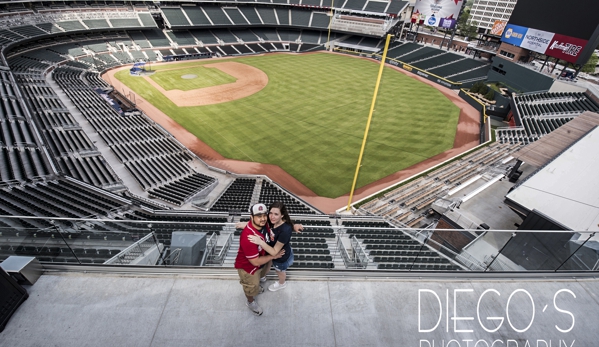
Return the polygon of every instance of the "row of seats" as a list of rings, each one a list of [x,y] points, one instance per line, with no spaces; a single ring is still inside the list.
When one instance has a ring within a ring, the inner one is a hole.
[[[51,173],[50,165],[43,157],[42,149],[34,133],[35,126],[24,110],[26,106],[22,104],[22,99],[18,97],[17,88],[13,83],[9,71],[2,71],[0,74],[0,83],[2,94],[0,104],[0,182],[23,182],[38,177],[47,175]]]
[[[104,216],[112,210],[120,208],[126,204],[122,201],[106,195],[102,195],[79,184],[68,180],[61,179],[31,184],[26,184],[18,188],[8,188],[0,189],[0,214],[27,216],[49,216],[78,218]],[[25,228],[46,228],[51,225],[43,220],[11,219],[12,227]],[[47,235],[47,237],[61,237],[58,235]]]
[[[391,262],[396,263],[449,263],[448,259],[437,256],[435,257],[415,256],[375,256],[372,260],[376,263],[387,263]]]
[[[148,191],[151,197],[155,197],[174,204],[180,206],[202,191],[213,184],[216,180],[215,178],[197,172],[185,177],[184,177],[173,182]]]
[[[515,106],[514,113],[514,117],[517,127],[513,128],[506,128],[498,129],[496,133],[498,141],[502,143],[522,143],[527,144],[533,142],[557,129],[577,116],[586,111],[599,112],[599,105],[591,98],[584,93],[580,92],[541,92],[518,95],[516,93],[513,97]]]
[[[253,178],[237,178],[228,186],[226,190],[211,207],[210,210],[219,212],[240,211],[245,212],[249,211],[249,207],[254,189],[257,181]]]
[[[302,268],[306,268],[311,269],[309,268],[326,269],[332,269],[335,267],[334,264],[335,263],[323,261],[321,262],[314,262],[298,261],[294,261],[294,262],[290,267],[290,268],[297,269]]]
[[[410,42],[405,43],[396,43],[389,48],[388,53],[388,57],[407,63],[436,75],[442,77],[458,82],[467,82],[477,80],[481,80],[485,78],[490,68],[489,64],[481,61],[468,58],[436,48],[428,46],[424,46]]]
[[[202,190],[214,182],[214,178],[195,172],[186,162],[193,158],[188,151],[163,132],[146,118],[140,114],[124,117],[106,103],[84,80],[90,81],[88,83],[108,87],[94,74],[84,73],[68,68],[59,68],[54,73],[54,78],[66,92],[82,113],[95,127],[113,151],[144,189],[149,191],[151,197],[157,198],[180,206]]]
[[[317,213],[299,200],[287,193],[280,189],[275,185],[265,180],[262,183],[259,200],[258,201],[267,205],[267,206],[274,202],[278,201],[283,202],[286,206],[290,214],[315,214]]]
[[[40,129],[50,151],[57,163],[60,171],[85,182],[99,187],[121,183],[119,178],[101,156],[87,135],[80,129],[78,124],[48,84],[41,78],[33,78],[31,74],[23,74],[17,73],[16,80],[22,88],[22,92],[33,108],[33,118],[39,120]],[[59,125],[52,121],[52,115],[60,114],[67,121]],[[41,76],[41,72],[36,75]]]

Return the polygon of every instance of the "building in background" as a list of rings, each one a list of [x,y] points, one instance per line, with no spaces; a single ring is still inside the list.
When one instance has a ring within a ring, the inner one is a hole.
[[[480,30],[484,29],[487,34],[493,27],[496,21],[501,21],[506,22],[508,21],[517,2],[517,0],[500,0],[496,1],[482,0],[474,0],[470,13],[470,21],[476,21],[479,29]]]

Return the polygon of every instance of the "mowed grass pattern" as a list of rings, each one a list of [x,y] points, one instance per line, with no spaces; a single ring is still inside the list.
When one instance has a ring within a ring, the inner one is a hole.
[[[162,69],[149,76],[153,80],[165,90],[177,90],[186,91],[208,87],[236,82],[236,78],[215,68],[200,66],[196,66],[194,67],[185,67],[168,70]],[[198,77],[191,79],[186,79],[182,77],[184,75],[195,75]]]
[[[227,103],[207,106],[178,108],[141,78],[128,76],[128,71],[118,72],[117,77],[180,124],[227,158],[278,165],[319,195],[326,197],[336,197],[348,193],[351,187],[378,71],[378,64],[348,56],[320,53],[300,55],[273,55],[237,58],[233,60],[262,69],[269,76],[269,83],[262,91],[246,98]],[[385,67],[357,186],[360,187],[427,159],[452,147],[460,110],[437,90],[390,68]],[[210,63],[200,61],[195,64]]]

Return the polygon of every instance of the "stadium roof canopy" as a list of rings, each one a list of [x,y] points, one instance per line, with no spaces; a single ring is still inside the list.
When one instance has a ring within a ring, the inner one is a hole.
[[[569,147],[594,128],[599,125],[599,114],[591,112],[585,112],[574,119],[535,142],[524,147],[518,151],[513,155],[516,159],[531,165],[539,167],[543,166]]]
[[[506,203],[514,203],[530,211],[535,209],[574,231],[599,231],[599,182],[598,178],[599,166],[599,127],[595,127],[589,132],[534,174],[524,181],[506,196]]]

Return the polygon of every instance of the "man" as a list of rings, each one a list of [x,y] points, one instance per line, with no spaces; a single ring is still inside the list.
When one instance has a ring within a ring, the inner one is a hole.
[[[268,208],[263,204],[255,204],[250,209],[250,221],[243,230],[240,237],[240,244],[237,256],[235,262],[235,267],[238,271],[240,281],[247,299],[246,306],[256,315],[260,316],[263,311],[256,301],[254,297],[263,292],[264,289],[260,286],[260,279],[266,275],[270,268],[270,262],[274,259],[278,259],[284,254],[284,250],[273,256],[269,255],[259,246],[250,242],[248,236],[255,235],[265,240],[264,235],[268,235],[269,229],[267,224],[268,218]]]

